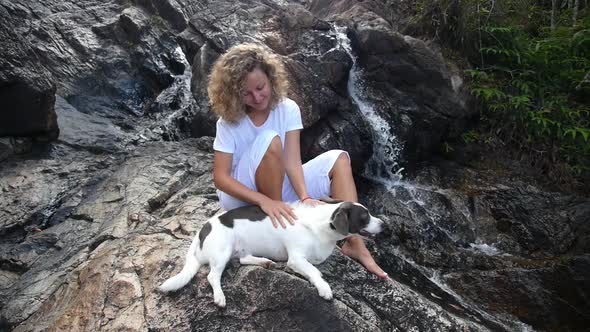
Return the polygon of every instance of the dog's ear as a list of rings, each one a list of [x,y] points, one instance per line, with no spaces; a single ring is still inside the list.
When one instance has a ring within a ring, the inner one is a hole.
[[[335,210],[332,216],[332,222],[331,222],[333,226],[337,232],[343,235],[349,235],[349,213],[353,204],[350,202],[344,202]]]

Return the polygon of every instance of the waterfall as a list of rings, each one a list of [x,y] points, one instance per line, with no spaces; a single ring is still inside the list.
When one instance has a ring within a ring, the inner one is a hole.
[[[373,154],[366,164],[364,176],[384,185],[388,188],[393,188],[402,178],[402,173],[403,169],[399,165],[399,158],[403,145],[397,138],[386,121],[375,111],[373,106],[366,98],[366,84],[363,78],[362,68],[357,65],[357,58],[353,53],[349,38],[346,34],[346,27],[339,27],[335,26],[334,28],[337,41],[337,48],[341,48],[347,52],[353,61],[353,65],[349,74],[348,87],[348,91],[354,103],[362,113],[372,128]]]
[[[154,105],[155,112],[151,115],[155,121],[156,125],[148,130],[154,134],[162,137],[166,140],[177,140],[188,135],[186,127],[191,115],[195,113],[196,107],[196,102],[192,95],[191,89],[192,69],[181,47],[177,46],[174,50],[171,55],[176,61],[184,66],[184,71],[175,75],[173,83],[159,93],[155,100]],[[161,65],[165,68],[165,64]]]

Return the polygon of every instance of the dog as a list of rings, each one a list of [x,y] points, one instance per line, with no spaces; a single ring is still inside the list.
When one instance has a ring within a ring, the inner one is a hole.
[[[221,275],[230,258],[238,257],[242,265],[259,265],[269,268],[273,266],[275,261],[287,261],[287,266],[310,281],[317,289],[320,296],[327,300],[331,300],[333,296],[330,286],[322,277],[321,272],[312,264],[319,264],[329,257],[338,241],[353,235],[369,238],[373,237],[383,229],[383,222],[370,214],[366,207],[360,204],[351,202],[338,202],[338,203],[309,206],[299,203],[291,203],[298,218],[294,225],[290,225],[285,229],[273,227],[269,217],[257,206],[247,206],[234,209],[213,217],[207,221],[192,242],[187,252],[185,264],[180,273],[165,281],[159,288],[163,292],[175,291],[188,284],[202,264],[210,264],[210,270],[207,279],[213,290],[214,303],[220,307],[225,307],[226,301],[221,285]]]

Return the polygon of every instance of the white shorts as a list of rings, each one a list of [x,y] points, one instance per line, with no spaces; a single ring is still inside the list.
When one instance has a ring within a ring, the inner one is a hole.
[[[316,199],[331,195],[331,181],[329,177],[329,173],[337,159],[343,152],[348,156],[348,152],[341,150],[331,150],[321,154],[303,165],[303,170],[306,187],[309,196]],[[270,130],[264,130],[257,136],[252,145],[242,156],[233,172],[232,177],[249,188],[257,191],[255,176],[257,169],[271,142],[274,137],[278,136],[277,132]],[[219,190],[217,192],[222,209],[227,211],[242,206],[251,205],[249,203],[242,201]],[[282,191],[282,195],[283,201],[288,202],[298,201],[299,197],[296,194],[289,180],[287,175],[285,175]]]

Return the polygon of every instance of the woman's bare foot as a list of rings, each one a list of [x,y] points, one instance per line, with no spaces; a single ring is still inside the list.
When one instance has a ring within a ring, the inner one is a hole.
[[[361,264],[370,272],[374,274],[378,277],[382,279],[387,279],[388,275],[379,267],[366,247],[364,243],[363,239],[356,237],[350,237],[345,243],[342,247],[342,251],[345,255],[350,257],[357,261]]]

